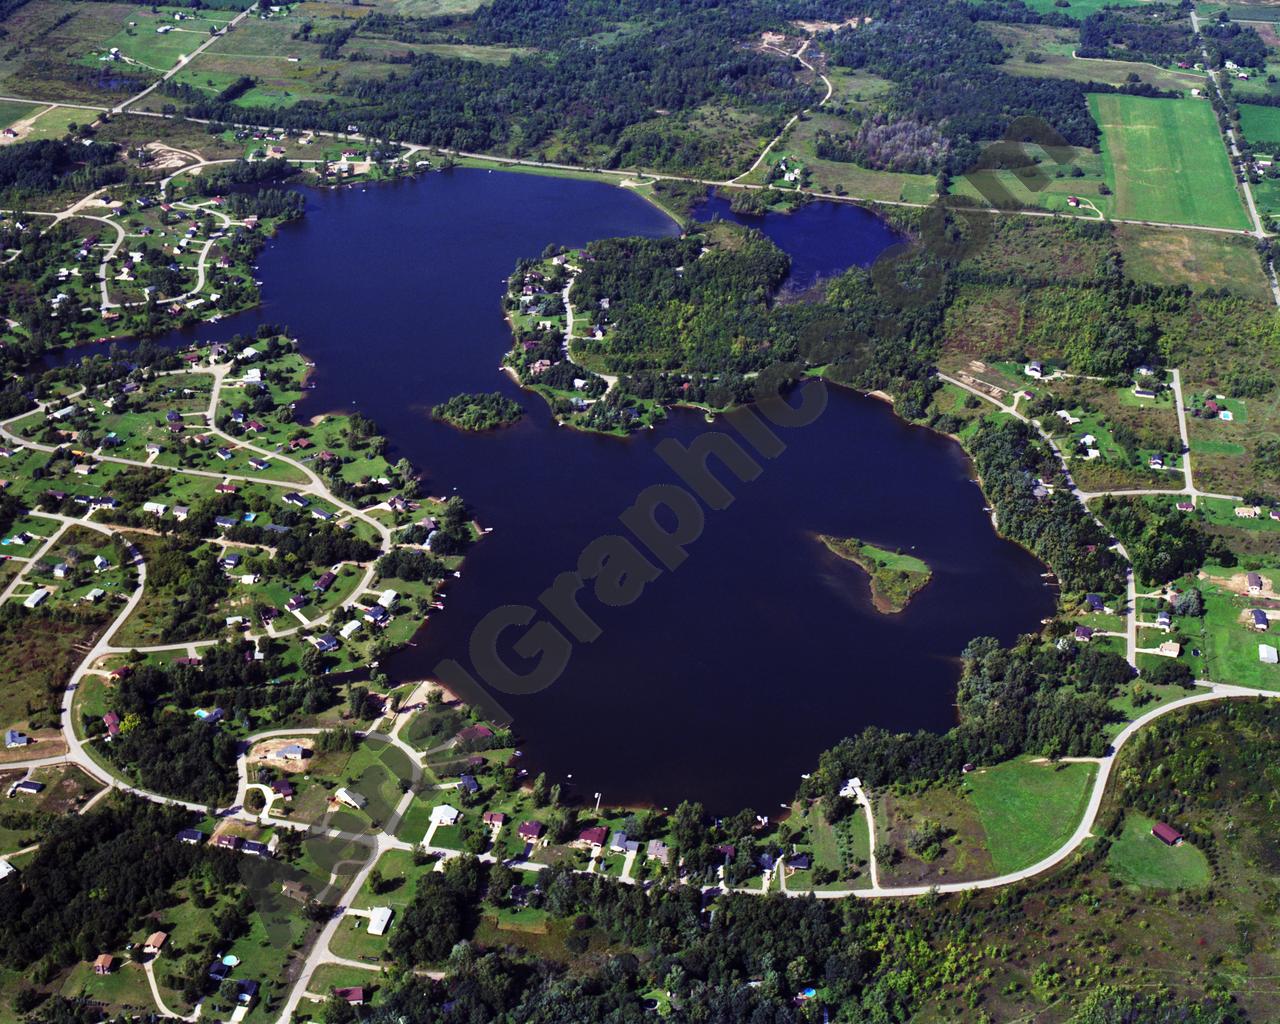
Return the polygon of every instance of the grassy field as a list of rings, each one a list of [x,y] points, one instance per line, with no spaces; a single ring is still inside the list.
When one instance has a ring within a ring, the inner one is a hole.
[[[1242,102],[1239,107],[1241,115],[1241,129],[1246,137],[1256,148],[1261,143],[1273,143],[1280,142],[1280,108]]]
[[[0,127],[7,127],[16,121],[28,118],[42,109],[40,105],[16,101],[0,100]]]
[[[1145,888],[1183,889],[1203,886],[1210,881],[1211,872],[1204,853],[1187,841],[1176,847],[1169,847],[1151,834],[1153,820],[1131,813],[1126,815],[1123,830],[1110,849],[1106,863],[1112,874],[1123,882]]]
[[[788,135],[787,144],[791,152],[798,156],[811,173],[810,184],[814,190],[882,201],[928,202],[935,196],[935,177],[931,175],[909,174],[867,169],[856,164],[818,158],[814,149],[817,131],[848,132],[848,121],[823,114],[815,114],[810,118],[797,124]],[[850,94],[873,95],[876,90],[864,82],[858,89],[849,83]]]
[[[987,845],[995,871],[1005,873],[1029,866],[1051,853],[1070,837],[1081,818],[1097,768],[1091,764],[1072,763],[1056,765],[1033,762],[1025,757],[968,774],[966,780],[987,836]]]
[[[929,582],[932,573],[928,565],[920,559],[901,552],[878,547],[854,538],[842,538],[820,535],[820,539],[829,550],[839,557],[855,563],[870,576],[873,601],[877,609],[883,612],[898,612],[904,609],[914,595]]]
[[[1038,13],[1066,14],[1077,19],[1082,19],[1106,6],[1123,7],[1144,5],[1150,0],[1071,0],[1067,6],[1058,6],[1055,0],[1026,0],[1025,6]]]
[[[1123,255],[1127,275],[1140,283],[1161,284],[1185,284],[1198,291],[1210,288],[1224,288],[1261,301],[1270,301],[1270,291],[1253,242],[1245,238],[1206,232],[1143,228],[1139,225],[1116,225],[1114,237]]]
[[[1103,133],[1102,147],[1105,175],[1115,195],[1115,217],[1244,229],[1249,225],[1235,185],[1233,173],[1210,106],[1201,101],[1156,99],[1116,94],[1089,94],[1090,108]]]

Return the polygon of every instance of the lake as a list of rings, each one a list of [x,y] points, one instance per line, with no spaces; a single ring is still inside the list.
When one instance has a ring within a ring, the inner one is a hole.
[[[816,423],[782,435],[787,449],[748,484],[731,479],[735,501],[725,511],[712,511],[685,564],[652,583],[634,605],[610,609],[583,602],[603,630],[598,640],[578,647],[560,681],[535,696],[498,696],[522,741],[522,766],[609,802],[672,805],[688,796],[724,813],[749,805],[766,814],[788,799],[821,750],[866,725],[943,730],[953,723],[959,651],[977,634],[1011,641],[1054,609],[1037,560],[995,536],[966,459],[956,443],[898,420],[883,402],[836,390]],[[654,448],[665,437],[687,444],[709,426],[700,414],[678,413],[659,429],[621,440],[556,427],[541,399],[518,390],[498,368],[511,339],[500,309],[505,281],[518,258],[538,255],[549,242],[576,245],[611,235],[675,233],[675,225],[655,207],[617,187],[524,174],[458,170],[364,190],[308,191],[308,217],[282,230],[260,255],[263,307],[194,332],[203,341],[250,333],[260,321],[285,323],[318,367],[303,413],[360,409],[425,473],[425,494],[463,494],[490,533],[468,556],[462,579],[450,581],[445,610],[433,615],[414,643],[383,665],[396,679],[422,679],[446,656],[465,663],[473,625],[498,605],[532,604],[593,538],[622,531],[616,518],[649,484],[677,481]],[[867,264],[896,237],[880,220],[851,206],[817,202],[791,215],[749,219],[791,252],[802,284],[855,262]],[[829,554],[813,534],[854,535],[880,545],[909,549],[933,566],[934,580],[901,615],[875,613],[861,572]],[[458,392],[496,389],[518,400],[529,414],[511,430],[465,435],[429,419],[430,407]]]

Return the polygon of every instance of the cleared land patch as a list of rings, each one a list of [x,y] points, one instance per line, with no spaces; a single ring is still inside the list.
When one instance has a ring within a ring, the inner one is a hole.
[[[1089,94],[1090,108],[1103,133],[1102,148],[1105,175],[1115,194],[1115,217],[1241,229],[1249,227],[1230,165],[1209,103],[1192,100],[1169,100],[1114,94]]]

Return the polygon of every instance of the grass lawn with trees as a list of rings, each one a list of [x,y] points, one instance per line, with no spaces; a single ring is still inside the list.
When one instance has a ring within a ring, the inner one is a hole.
[[[1115,877],[1129,884],[1147,888],[1177,889],[1198,888],[1211,880],[1211,871],[1204,852],[1187,841],[1175,847],[1169,847],[1151,833],[1153,819],[1131,813],[1126,816],[1122,832],[1112,845],[1107,857],[1107,866]]]
[[[970,773],[965,779],[987,836],[987,846],[996,872],[1007,873],[1033,864],[1060,847],[1073,833],[1084,811],[1097,769],[1095,765],[1083,763],[1037,763],[1025,757]]]
[[[1205,101],[1156,99],[1120,94],[1089,94],[1090,109],[1102,132],[1102,154],[1107,181],[1115,194],[1115,217],[1247,230],[1249,224],[1235,184],[1234,175],[1211,108]]]

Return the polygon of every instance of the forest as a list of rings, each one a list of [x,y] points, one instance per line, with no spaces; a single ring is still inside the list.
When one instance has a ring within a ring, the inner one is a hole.
[[[517,403],[497,392],[484,393],[469,393],[456,395],[432,408],[432,416],[463,430],[478,431],[489,430],[515,423],[522,414],[522,408]]]

